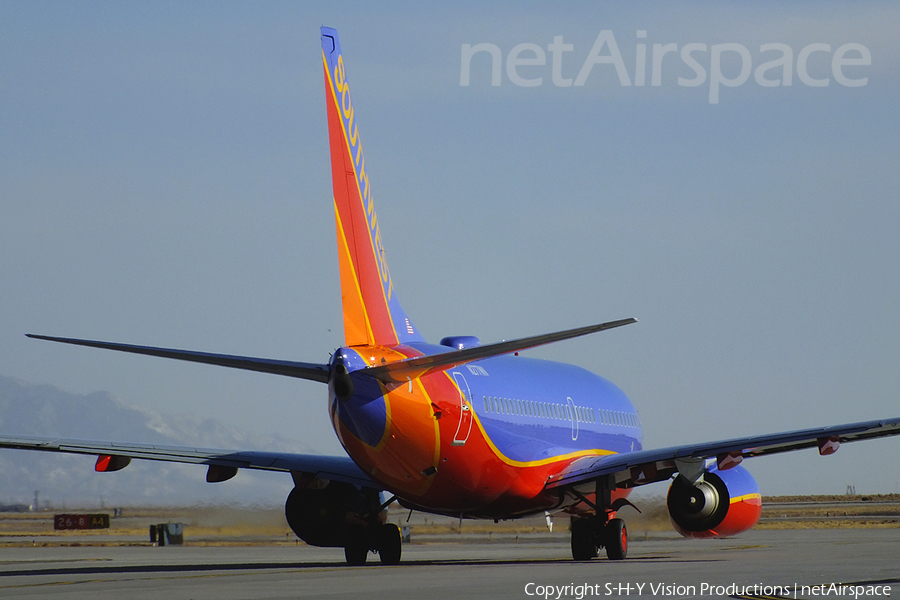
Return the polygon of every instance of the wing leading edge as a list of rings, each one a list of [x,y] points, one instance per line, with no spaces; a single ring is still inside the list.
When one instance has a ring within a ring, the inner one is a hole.
[[[900,418],[862,422],[717,441],[596,457],[586,457],[575,461],[548,481],[546,488],[572,487],[597,480],[614,474],[618,487],[630,487],[661,481],[669,478],[688,464],[715,458],[721,463],[735,465],[745,458],[818,447],[821,454],[831,454],[843,443],[900,435]]]

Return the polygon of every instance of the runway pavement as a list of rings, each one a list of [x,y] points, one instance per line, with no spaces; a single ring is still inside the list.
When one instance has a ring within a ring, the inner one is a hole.
[[[383,568],[371,554],[370,566],[351,568],[343,564],[342,550],[298,546],[208,547],[34,547],[0,548],[0,598],[63,598],[67,600],[119,598],[222,600],[250,598],[355,598],[368,599],[425,598],[431,600],[482,598],[574,598],[723,598],[742,591],[759,597],[764,593],[781,592],[792,598],[855,597],[847,590],[798,587],[855,582],[868,598],[900,597],[900,529],[819,530],[752,531],[735,539],[698,541],[669,537],[632,540],[627,560],[615,563],[604,558],[585,563],[572,562],[565,540],[522,537],[518,544],[509,540],[490,543],[415,543],[404,546],[402,565]]]

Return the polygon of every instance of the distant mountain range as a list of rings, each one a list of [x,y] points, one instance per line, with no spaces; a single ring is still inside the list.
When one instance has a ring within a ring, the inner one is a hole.
[[[40,508],[54,508],[99,506],[212,504],[271,505],[282,504],[293,485],[288,474],[242,471],[232,480],[217,484],[205,483],[206,467],[149,461],[135,461],[124,470],[113,473],[94,473],[92,457],[28,451],[0,449],[0,505],[31,504],[38,490]],[[29,384],[10,377],[0,376],[0,433],[11,435],[60,437],[91,440],[116,441],[229,449],[269,450],[305,453],[314,453],[307,445],[276,435],[266,436],[247,432],[213,419],[166,415],[127,405],[106,392],[96,392],[85,395],[69,393],[48,385]]]

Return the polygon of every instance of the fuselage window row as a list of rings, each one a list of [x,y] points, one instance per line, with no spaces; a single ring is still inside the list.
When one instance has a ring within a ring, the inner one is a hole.
[[[639,421],[636,414],[602,409],[598,411],[591,407],[565,405],[561,404],[489,396],[483,396],[484,413],[503,414],[548,419],[570,421],[575,420],[582,423],[597,423],[599,414],[599,422],[605,425],[631,427],[639,427]]]

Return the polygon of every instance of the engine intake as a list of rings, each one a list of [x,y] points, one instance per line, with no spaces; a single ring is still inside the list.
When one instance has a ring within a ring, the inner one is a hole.
[[[748,471],[739,465],[724,471],[718,471],[714,466],[706,472],[701,483],[693,485],[682,477],[676,477],[669,489],[667,503],[669,515],[675,529],[684,536],[701,538],[736,535],[750,529],[758,522],[761,510],[761,498],[758,486]]]

